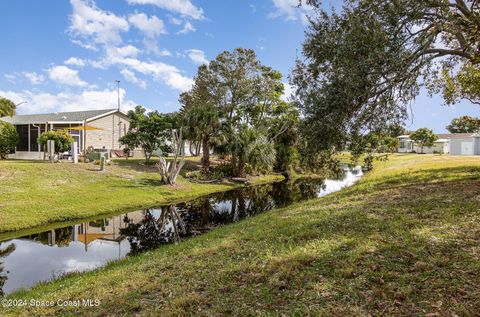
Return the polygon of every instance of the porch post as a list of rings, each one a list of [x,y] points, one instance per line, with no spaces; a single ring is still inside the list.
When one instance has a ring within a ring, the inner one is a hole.
[[[31,148],[31,124],[28,124],[28,152],[30,152]]]
[[[83,145],[83,155],[84,163],[86,163],[86,120],[84,120],[83,127],[83,140],[84,138]]]

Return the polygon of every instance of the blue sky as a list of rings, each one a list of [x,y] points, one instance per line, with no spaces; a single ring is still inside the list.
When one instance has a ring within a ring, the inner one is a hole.
[[[294,62],[296,50],[300,51],[305,25],[305,8],[295,8],[296,0],[91,0],[52,1],[44,0],[1,1],[0,38],[0,94],[17,102],[28,101],[18,107],[18,113],[34,113],[111,108],[116,107],[117,100],[115,80],[120,80],[122,108],[126,110],[138,104],[165,112],[178,110],[178,94],[189,87],[199,64],[213,58],[222,51],[238,47],[253,48],[262,62],[282,72],[285,82]],[[478,109],[466,101],[452,108],[443,106],[439,95],[432,98],[423,93],[412,105],[414,121],[406,123],[409,129],[426,126],[440,133],[453,117],[466,114],[478,116]],[[328,6],[340,7],[341,1],[323,1]]]

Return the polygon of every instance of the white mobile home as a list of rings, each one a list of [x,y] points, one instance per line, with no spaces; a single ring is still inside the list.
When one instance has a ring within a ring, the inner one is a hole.
[[[458,138],[450,140],[450,153],[453,155],[480,155],[480,134],[472,134],[467,137]]]
[[[472,133],[456,133],[454,134],[437,134],[438,139],[435,141],[433,146],[427,147],[423,147],[423,153],[429,154],[434,153],[438,153],[456,155],[480,155],[480,135]],[[421,153],[421,147],[412,140],[410,139],[409,135],[402,135],[398,137],[399,141],[398,153]]]

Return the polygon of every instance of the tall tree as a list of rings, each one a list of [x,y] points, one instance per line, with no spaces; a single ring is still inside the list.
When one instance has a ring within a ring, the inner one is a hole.
[[[480,130],[480,118],[476,118],[469,116],[462,116],[458,118],[454,118],[451,122],[446,128],[450,133],[470,133],[479,132]]]
[[[402,122],[407,117],[407,104],[419,94],[419,79],[433,80],[436,76],[433,70],[447,62],[451,65],[468,65],[477,68],[480,61],[480,27],[479,2],[475,0],[402,0],[346,0],[341,13],[324,11],[317,0],[306,0],[315,8],[303,47],[304,61],[298,61],[292,76],[292,82],[296,88],[296,102],[302,109],[304,120],[304,134],[313,155],[335,148],[339,149],[356,137],[375,131],[384,131],[388,125]]]
[[[218,144],[220,139],[221,117],[221,110],[219,106],[218,97],[212,93],[214,83],[211,79],[210,72],[207,65],[201,65],[198,70],[194,85],[191,90],[180,95],[180,101],[183,105],[180,112],[182,120],[182,124],[185,128],[187,136],[191,142],[197,141],[201,142],[202,152],[202,170],[205,175],[210,174],[210,153],[211,145]]]
[[[280,72],[261,64],[253,50],[238,48],[231,52],[226,51],[217,56],[209,65],[212,76],[211,80],[214,84],[214,92],[219,98],[219,106],[224,116],[224,123],[222,127],[223,135],[227,146],[225,147],[232,157],[232,163],[235,167],[237,176],[245,176],[245,165],[251,157],[240,150],[245,146],[244,140],[254,137],[248,129],[256,129],[255,140],[259,142],[267,137],[268,131],[267,123],[272,113],[272,109],[281,102],[280,98],[284,90]],[[259,146],[255,149],[266,151],[258,154],[266,159],[270,156],[269,146]]]
[[[16,111],[16,105],[10,100],[6,98],[0,97],[0,117],[7,116],[11,116],[15,115]]]
[[[199,68],[193,89],[183,94],[180,99],[183,105],[182,112],[185,121],[187,135],[191,138],[199,138],[204,146],[202,163],[204,172],[208,174],[209,158],[207,149],[216,141],[215,147],[217,151],[222,150],[224,154],[230,155],[236,176],[244,176],[246,163],[261,169],[271,156],[271,146],[265,143],[273,143],[273,139],[269,137],[269,129],[272,118],[278,115],[276,108],[282,103],[281,97],[284,90],[280,72],[261,64],[253,50],[239,48],[232,51],[224,51],[207,65],[203,65]],[[249,155],[247,151],[256,152],[257,156]],[[247,146],[248,141],[256,146]]]

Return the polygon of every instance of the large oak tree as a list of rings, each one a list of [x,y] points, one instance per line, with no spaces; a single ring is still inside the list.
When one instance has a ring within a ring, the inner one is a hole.
[[[319,0],[307,0],[315,9],[310,19],[310,24],[303,47],[304,60],[299,59],[290,79],[296,88],[296,101],[303,111],[305,137],[313,154],[332,149],[339,149],[352,140],[370,133],[384,130],[391,124],[402,122],[407,116],[408,105],[418,94],[422,83],[436,80],[437,85],[447,84],[439,75],[439,69],[453,71],[458,68],[473,67],[477,70],[480,59],[480,17],[478,0],[346,0],[340,13],[323,10]],[[479,97],[469,95],[470,99]]]

